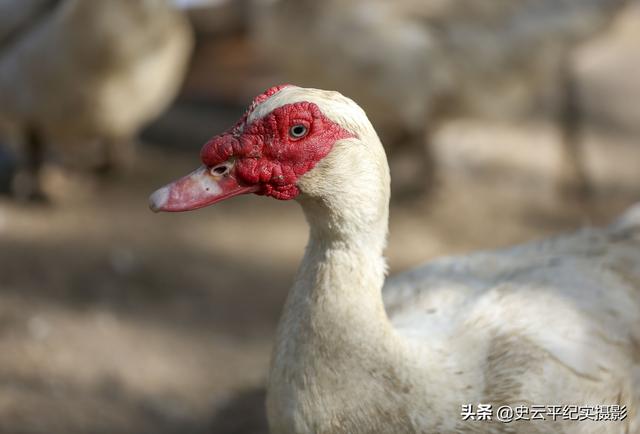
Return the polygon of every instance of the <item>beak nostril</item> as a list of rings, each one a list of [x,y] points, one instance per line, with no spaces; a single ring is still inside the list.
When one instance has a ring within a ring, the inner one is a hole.
[[[228,172],[229,168],[227,165],[220,165],[214,167],[210,170],[212,175],[215,175],[220,176],[224,175]]]

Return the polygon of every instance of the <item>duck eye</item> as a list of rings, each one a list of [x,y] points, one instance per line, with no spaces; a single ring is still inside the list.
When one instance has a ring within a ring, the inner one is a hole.
[[[290,137],[295,138],[300,138],[306,135],[308,131],[307,127],[304,125],[300,124],[296,124],[289,129],[289,133]]]

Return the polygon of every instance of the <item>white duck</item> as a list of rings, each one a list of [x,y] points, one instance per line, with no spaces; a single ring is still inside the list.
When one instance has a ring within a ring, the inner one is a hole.
[[[310,226],[309,243],[280,320],[269,377],[267,405],[270,428],[273,433],[601,433],[640,433],[640,208],[634,209],[610,228],[585,229],[574,234],[497,251],[439,260],[394,278],[384,286],[386,266],[383,255],[387,233],[389,192],[388,166],[381,143],[362,109],[340,93],[280,85],[257,97],[243,118],[230,130],[211,139],[202,150],[203,167],[155,192],[149,200],[155,211],[184,211],[200,208],[238,194],[252,192],[282,199],[296,199],[302,206]],[[461,420],[461,405],[482,403],[500,405],[626,405],[627,417],[621,421],[492,422]]]
[[[163,111],[177,94],[188,65],[192,42],[191,30],[184,14],[170,6],[166,0],[0,0],[0,124],[4,136],[15,136],[25,145],[17,148],[23,151],[27,175],[33,179],[27,182],[27,194],[38,194],[38,170],[47,146],[52,144],[65,145],[63,155],[71,155],[89,167],[92,162],[106,166],[116,164],[126,152],[131,140],[140,129]],[[98,150],[89,148],[90,142],[104,145]]]

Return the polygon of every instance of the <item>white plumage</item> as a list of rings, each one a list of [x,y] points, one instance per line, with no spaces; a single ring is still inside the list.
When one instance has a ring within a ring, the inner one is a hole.
[[[23,138],[22,141],[38,141],[71,147],[99,140],[113,145],[131,140],[140,128],[164,110],[177,93],[187,66],[193,37],[185,17],[162,0],[1,0],[0,5],[0,122],[5,132]]]
[[[558,433],[640,433],[640,344],[640,219],[636,208],[610,228],[582,230],[572,234],[502,250],[439,260],[390,279],[381,291],[384,267],[382,252],[387,225],[388,190],[385,160],[381,145],[368,122],[337,95],[291,90],[287,97],[315,101],[329,116],[357,131],[361,140],[338,146],[299,183],[305,195],[300,201],[311,226],[311,238],[296,282],[290,294],[280,323],[269,383],[269,413],[273,433],[342,432],[415,433],[509,432],[512,427],[497,422],[474,425],[460,420],[461,404],[491,403],[495,406],[526,404],[626,404],[629,414],[625,421],[587,424],[571,422],[519,425],[515,432]],[[285,88],[280,99],[287,99]]]
[[[634,208],[609,227],[583,229],[574,233],[506,249],[438,260],[385,281],[386,264],[383,255],[388,228],[389,172],[382,145],[363,111],[352,101],[337,93],[287,86],[254,108],[247,118],[254,122],[281,106],[303,101],[317,105],[325,116],[354,135],[334,142],[331,151],[297,181],[298,200],[310,225],[310,240],[279,323],[268,382],[267,410],[272,434],[335,433],[457,433],[640,434],[640,207]],[[461,420],[461,405],[482,403],[494,405],[623,405],[628,411],[623,421],[578,422],[564,421],[505,423]],[[163,209],[168,197],[155,194],[151,197],[153,209]],[[180,180],[176,185],[197,188],[196,184]],[[188,206],[191,195],[183,196]]]

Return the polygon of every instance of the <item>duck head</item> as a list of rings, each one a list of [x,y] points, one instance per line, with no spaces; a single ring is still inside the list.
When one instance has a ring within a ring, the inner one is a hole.
[[[389,175],[385,154],[378,138],[365,113],[356,103],[337,92],[303,88],[291,85],[279,85],[271,88],[255,98],[241,119],[230,129],[214,137],[203,146],[200,155],[202,165],[191,173],[159,189],[150,196],[150,206],[153,211],[181,212],[201,208],[237,195],[250,193],[269,196],[282,200],[309,198],[331,203],[333,208],[347,207],[361,201],[364,207],[373,202],[388,201]]]

